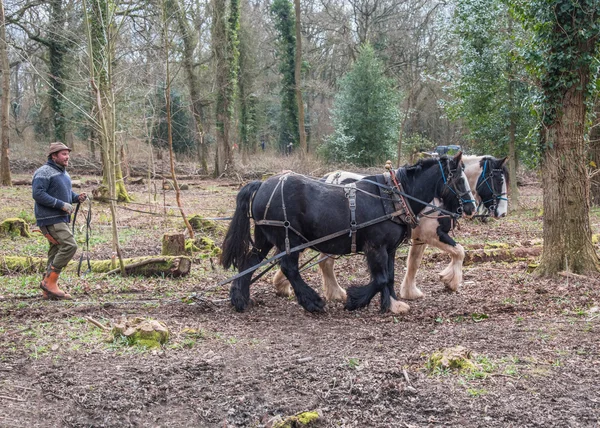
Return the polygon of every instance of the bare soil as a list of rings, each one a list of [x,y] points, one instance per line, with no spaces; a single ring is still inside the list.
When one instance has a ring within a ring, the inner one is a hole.
[[[62,282],[75,296],[74,302],[50,302],[40,299],[38,274],[0,277],[0,427],[269,427],[282,418],[313,409],[321,415],[317,427],[430,427],[445,426],[490,427],[596,427],[600,421],[600,315],[600,277],[563,276],[546,280],[529,273],[531,260],[476,262],[464,267],[464,282],[457,293],[447,293],[437,277],[448,259],[429,250],[417,277],[426,297],[411,303],[408,315],[379,314],[377,300],[366,310],[348,313],[340,303],[328,303],[325,314],[308,314],[294,300],[276,297],[268,274],[251,288],[255,305],[245,313],[236,313],[228,303],[228,287],[216,287],[217,282],[235,273],[221,270],[216,260],[195,256],[191,275],[183,279],[106,277],[89,275],[82,279],[66,274]],[[163,208],[163,203],[175,207],[173,191],[150,197],[159,203],[147,205],[146,185],[130,186],[137,204],[121,205],[118,211],[123,252],[126,257],[159,254],[161,234],[184,229],[176,208]],[[541,190],[535,185],[521,187],[522,199],[502,221],[462,222],[454,237],[468,248],[483,248],[492,243],[504,243],[513,248],[526,247],[541,238]],[[108,326],[122,317],[138,316],[161,320],[170,328],[171,339],[159,349],[131,348],[121,341],[106,342],[108,334],[83,318],[88,316]],[[239,183],[189,179],[190,190],[182,192],[187,213],[216,217],[231,215]],[[471,351],[477,370],[468,372],[428,367],[428,358],[434,351],[460,345]],[[108,207],[94,202],[91,258],[104,259],[112,257]],[[0,190],[3,202],[1,217],[25,216],[33,210],[28,186]],[[369,275],[361,257],[345,257],[336,263],[337,276],[343,287],[366,284]],[[0,254],[44,256],[46,247],[42,236],[0,240]],[[302,274],[317,290],[321,281],[315,267]],[[398,251],[397,274],[401,282],[406,246]],[[600,222],[598,212],[592,212],[594,233],[598,233]],[[222,232],[210,235],[219,243]]]

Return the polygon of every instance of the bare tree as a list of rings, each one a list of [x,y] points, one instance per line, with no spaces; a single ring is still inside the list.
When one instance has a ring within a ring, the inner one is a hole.
[[[177,25],[183,44],[183,65],[187,78],[187,84],[189,93],[191,100],[191,109],[196,129],[198,160],[200,164],[200,170],[204,172],[208,172],[208,149],[205,140],[205,132],[203,123],[205,119],[205,109],[209,105],[207,101],[203,100],[200,94],[200,82],[196,68],[194,53],[199,43],[199,38],[196,30],[192,28],[191,24],[187,17],[182,0],[173,0],[172,6]]]
[[[10,70],[8,58],[8,45],[6,37],[6,23],[4,5],[4,1],[0,0],[0,61],[2,72],[1,129],[0,164],[0,185],[5,186],[10,186],[12,185],[9,161],[9,134],[10,130],[9,125],[10,86]]]
[[[167,133],[170,161],[170,168],[171,176],[176,194],[176,201],[185,224],[191,238],[194,238],[194,232],[185,214],[181,201],[181,194],[176,175],[175,170],[173,143],[172,116],[171,113],[171,82],[169,50],[170,41],[168,32],[169,26],[169,20],[167,17],[167,5],[163,1],[163,17],[162,21],[163,27],[163,37],[165,60],[165,77],[166,79],[165,92],[167,128]]]

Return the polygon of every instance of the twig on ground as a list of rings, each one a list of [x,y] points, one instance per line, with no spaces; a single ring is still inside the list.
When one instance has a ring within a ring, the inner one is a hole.
[[[105,331],[109,331],[112,329],[104,325],[90,317],[86,316],[84,319],[89,322]]]
[[[0,399],[10,400],[12,401],[23,402],[27,401],[27,400],[15,397],[6,396],[0,395]]]
[[[567,278],[571,277],[577,279],[581,279],[581,280],[597,282],[599,280],[598,279],[591,277],[566,271],[562,271],[558,273],[559,275]]]
[[[405,379],[408,385],[412,386],[407,372],[406,369],[403,369],[402,372]]]

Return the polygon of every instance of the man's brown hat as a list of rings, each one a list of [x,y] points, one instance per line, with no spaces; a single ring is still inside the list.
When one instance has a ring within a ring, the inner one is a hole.
[[[64,144],[60,142],[54,142],[50,144],[48,152],[48,157],[52,154],[63,150],[67,150],[72,151],[72,149],[68,147]]]

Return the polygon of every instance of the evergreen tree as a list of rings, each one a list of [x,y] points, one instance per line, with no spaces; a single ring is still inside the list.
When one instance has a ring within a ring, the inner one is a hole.
[[[283,151],[290,142],[297,146],[299,140],[298,117],[298,109],[295,88],[296,84],[295,79],[295,51],[296,47],[295,24],[295,13],[292,3],[288,0],[274,0],[271,9],[271,13],[274,19],[275,27],[278,34],[278,55],[280,62],[279,70],[282,75],[281,102],[281,111],[280,134],[279,141],[280,147]]]
[[[392,80],[385,76],[383,64],[376,56],[372,47],[367,44],[360,48],[357,60],[353,67],[341,80],[339,93],[335,97],[333,116],[335,134],[329,137],[319,151],[327,160],[349,162],[365,166],[381,164],[394,155],[398,129],[398,95],[393,86]]]

